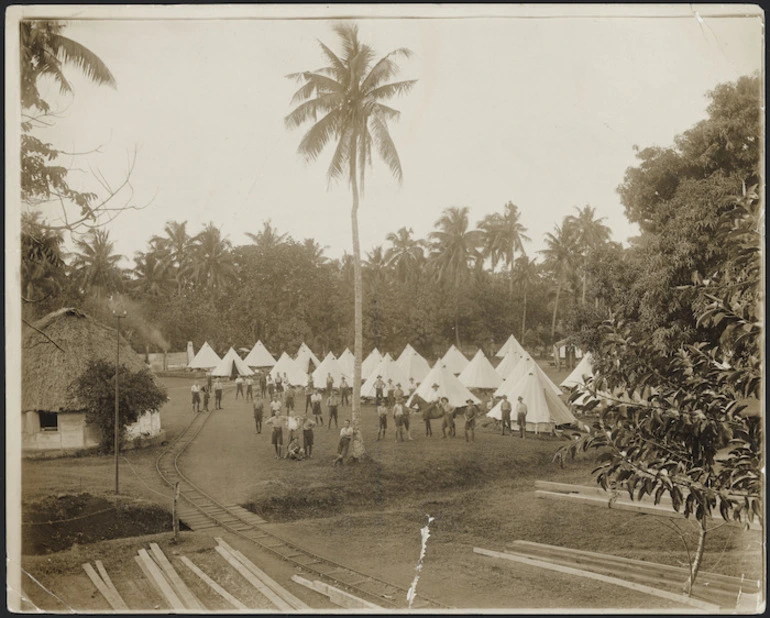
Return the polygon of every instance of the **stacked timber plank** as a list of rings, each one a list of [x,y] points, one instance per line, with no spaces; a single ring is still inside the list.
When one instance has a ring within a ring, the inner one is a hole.
[[[107,572],[103,564],[100,560],[96,560],[95,563],[98,570],[98,574],[90,564],[85,562],[82,566],[89,578],[109,604],[115,610],[122,610],[127,611],[129,608],[118,592]]]
[[[598,486],[587,486],[543,481],[537,480],[535,484],[536,489],[535,493],[538,498],[559,500],[609,508],[677,519],[685,519],[684,514],[675,510],[669,496],[661,496],[657,505],[651,496],[646,496],[641,500],[631,500],[627,492],[614,494],[605,490]],[[749,529],[756,530],[761,530],[761,524],[756,520],[748,524]],[[746,522],[727,521],[731,524],[745,526]]]
[[[690,574],[689,569],[637,560],[622,557],[519,540],[512,543],[503,553],[474,547],[475,553],[518,563],[582,577],[630,589],[653,596],[711,612],[726,609],[734,610],[741,605],[743,600],[755,598],[760,592],[760,582],[713,573],[699,572],[690,597],[682,593],[683,587]]]

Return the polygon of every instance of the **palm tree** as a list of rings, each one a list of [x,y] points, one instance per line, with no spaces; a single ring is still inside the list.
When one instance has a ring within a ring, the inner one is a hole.
[[[137,251],[134,256],[135,265],[131,272],[135,278],[133,288],[143,296],[156,298],[166,296],[174,280],[173,265],[171,259],[153,251],[143,252]]]
[[[122,273],[118,265],[123,256],[114,253],[114,243],[109,240],[109,231],[97,229],[92,231],[83,238],[75,239],[75,246],[77,250],[73,255],[71,269],[73,278],[82,292],[87,293],[93,293],[96,298],[101,298],[104,293],[109,294],[119,290],[122,286]]]
[[[383,103],[395,96],[409,92],[416,80],[390,82],[399,69],[395,59],[412,55],[408,49],[396,49],[375,62],[375,51],[359,41],[357,25],[345,23],[333,28],[341,41],[342,53],[340,57],[324,44],[320,43],[322,54],[328,66],[315,71],[308,71],[290,76],[302,83],[291,101],[298,106],[284,119],[289,128],[296,128],[311,120],[313,124],[301,141],[297,151],[307,160],[314,161],[329,143],[336,142],[328,172],[329,181],[345,177],[350,183],[352,194],[351,214],[354,274],[354,324],[355,331],[352,418],[354,428],[359,428],[363,324],[362,315],[363,300],[358,215],[360,194],[363,190],[367,165],[371,165],[373,145],[398,181],[402,178],[401,163],[394,143],[389,133],[388,122],[399,118],[399,112]],[[363,452],[363,445],[358,443],[358,449]]]
[[[308,257],[310,264],[314,269],[327,263],[328,259],[324,254],[328,247],[329,246],[322,246],[313,239],[308,238],[303,241],[303,247]]]
[[[430,259],[437,282],[452,288],[454,301],[455,335],[457,347],[460,348],[459,323],[459,300],[461,292],[470,278],[472,270],[483,258],[479,250],[483,241],[483,233],[478,230],[469,230],[468,207],[459,208],[453,207],[444,210],[442,215],[435,223],[436,230],[430,233],[432,248]]]
[[[531,239],[524,233],[528,230],[519,220],[520,214],[517,206],[510,201],[505,204],[503,214],[495,213],[488,215],[477,225],[484,233],[483,257],[491,259],[492,269],[496,268],[498,262],[502,260],[509,269],[509,298],[513,297],[513,271],[516,252],[524,254],[523,242]]]
[[[65,269],[64,254],[62,250],[64,239],[61,232],[50,230],[40,219],[40,213],[36,212],[32,213],[22,213],[21,230],[21,277],[22,301],[29,303],[36,303],[56,294],[61,290],[65,277]]]
[[[554,341],[560,294],[572,271],[577,256],[577,245],[575,237],[568,225],[560,226],[555,224],[553,233],[546,233],[545,238],[547,248],[539,252],[545,255],[545,264],[554,274],[557,284],[551,330],[551,339]]]
[[[412,228],[401,227],[396,233],[390,232],[385,239],[392,244],[386,251],[385,258],[387,265],[394,270],[399,281],[406,282],[415,274],[425,258],[424,253],[425,241],[421,239],[416,240],[412,237],[413,233]]]
[[[279,234],[276,228],[272,226],[270,218],[269,220],[263,221],[263,228],[257,234],[247,233],[246,234],[257,246],[266,250],[271,249],[281,244],[286,241],[286,234]]]
[[[69,65],[79,69],[87,78],[99,85],[108,85],[114,88],[116,84],[115,78],[100,58],[90,50],[73,40],[60,34],[65,25],[60,22],[48,20],[25,20],[20,22],[20,53],[21,99],[22,106],[27,109],[35,107],[44,112],[49,111],[49,106],[41,97],[37,87],[38,78],[46,76],[53,78],[58,85],[61,93],[68,94],[72,92],[72,87],[63,72],[63,65]]]
[[[588,257],[591,250],[609,241],[611,232],[609,227],[601,223],[607,218],[603,217],[595,219],[596,210],[589,205],[585,205],[582,209],[575,207],[578,212],[577,216],[571,215],[565,219],[565,225],[570,226],[582,258],[582,287],[581,304],[585,303],[586,296],[587,266]]]
[[[150,240],[151,251],[156,254],[158,260],[166,262],[175,269],[174,275],[178,291],[183,287],[190,275],[191,262],[192,239],[186,231],[187,221],[179,222],[171,220],[167,222],[164,227],[165,236],[154,235]]]
[[[193,240],[193,253],[191,270],[193,278],[198,285],[211,289],[220,288],[235,276],[235,268],[230,241],[222,237],[220,230],[210,222]]]
[[[527,301],[529,289],[536,283],[538,276],[538,266],[536,262],[525,255],[517,257],[512,275],[512,279],[517,287],[523,294],[523,304],[522,321],[520,334],[522,341],[526,331]]]

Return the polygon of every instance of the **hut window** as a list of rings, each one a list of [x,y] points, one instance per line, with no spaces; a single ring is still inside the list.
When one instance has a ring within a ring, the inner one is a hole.
[[[41,431],[58,431],[58,414],[51,412],[40,411],[39,414],[40,427]]]

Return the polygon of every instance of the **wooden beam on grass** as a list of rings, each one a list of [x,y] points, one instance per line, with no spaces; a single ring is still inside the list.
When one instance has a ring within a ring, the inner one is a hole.
[[[296,610],[306,610],[311,609],[309,606],[270,577],[239,551],[234,549],[222,539],[218,537],[214,539],[228,551],[268,587]]]
[[[232,554],[221,545],[217,545],[215,550],[253,586],[279,610],[288,612],[292,612],[294,608],[269,588],[260,580]]]
[[[523,554],[505,553],[474,547],[474,553],[507,560],[566,574],[582,577],[625,588],[685,605],[715,613],[722,609],[718,605],[690,597],[683,594],[679,594],[609,576],[542,561]]]
[[[187,609],[184,604],[165,577],[163,573],[150,556],[145,548],[141,548],[138,553],[140,558],[150,575],[151,580],[155,583],[163,596],[169,604],[172,610],[183,610]]]
[[[125,607],[125,609],[129,609],[121,597],[117,589],[112,581],[101,560],[96,560],[95,563],[99,574],[106,585],[112,590],[114,594],[117,598]]]
[[[163,592],[158,584],[154,579],[149,570],[140,557],[137,555],[133,557],[141,570],[146,579],[149,581],[153,589],[157,592],[161,599],[165,599]]]
[[[114,591],[104,582],[91,565],[90,563],[83,563],[82,566],[86,573],[98,590],[107,601],[111,608],[115,610],[128,610],[127,606],[120,596]]]
[[[187,586],[176,571],[157,543],[149,543],[153,556],[164,573],[188,609],[206,609]]]
[[[343,608],[356,610],[365,609],[383,610],[384,608],[319,580],[311,581],[297,575],[293,575],[291,579],[295,582],[329,598],[331,602]]]
[[[205,573],[186,556],[181,556],[180,558],[183,563],[196,575],[209,586],[212,590],[218,594],[231,604],[236,609],[240,609],[245,610],[249,608],[220,585]]]

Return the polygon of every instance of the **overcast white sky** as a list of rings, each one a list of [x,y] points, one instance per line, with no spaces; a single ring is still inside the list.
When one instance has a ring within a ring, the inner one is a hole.
[[[402,77],[420,80],[412,93],[391,103],[403,114],[391,130],[402,160],[404,180],[400,187],[379,160],[369,173],[361,220],[362,249],[368,250],[401,226],[411,226],[419,237],[427,234],[446,206],[470,206],[472,224],[511,200],[518,205],[532,241],[527,247],[530,253],[542,248],[542,237],[577,206],[593,205],[622,242],[638,231],[626,221],[616,190],[627,167],[635,164],[633,146],[670,145],[675,136],[706,116],[706,92],[718,84],[762,69],[762,20],[754,18],[653,19],[631,18],[359,20],[361,38],[382,54],[398,47],[410,47],[415,56],[402,62]],[[42,136],[65,149],[84,152],[103,144],[104,153],[86,158],[114,181],[122,175],[130,152],[139,149],[132,181],[136,203],[153,202],[142,212],[127,212],[109,226],[118,251],[131,257],[168,220],[186,220],[193,234],[211,220],[236,244],[248,242],[245,232],[257,232],[265,218],[297,239],[314,237],[334,258],[351,249],[349,189],[343,182],[327,190],[326,157],[307,166],[295,152],[303,131],[288,131],[283,123],[295,85],[284,75],[322,66],[317,39],[338,48],[330,21],[253,20],[72,20],[65,33],[98,54],[114,73],[119,88],[97,87],[70,70],[76,94],[72,100],[57,99],[67,114]]]

